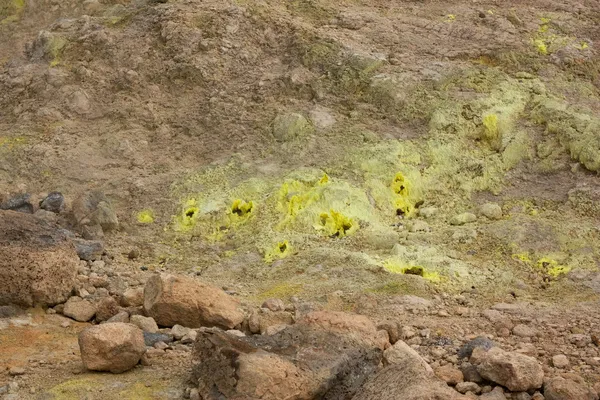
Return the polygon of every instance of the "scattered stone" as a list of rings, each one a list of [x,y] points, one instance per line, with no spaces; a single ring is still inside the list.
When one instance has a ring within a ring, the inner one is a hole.
[[[285,306],[284,302],[280,299],[268,299],[262,304],[261,308],[266,308],[272,311],[283,311],[285,310]]]
[[[118,228],[119,222],[111,203],[102,191],[91,191],[82,194],[73,201],[72,208],[72,212],[75,223],[79,226],[100,226],[104,232],[112,231]]]
[[[516,325],[513,329],[512,332],[515,336],[524,337],[531,337],[536,336],[537,332],[538,331],[534,328],[523,324],[518,324],[520,325]]]
[[[89,321],[93,318],[97,311],[95,305],[89,301],[81,298],[77,296],[73,296],[65,303],[63,311],[63,315],[64,315],[73,319],[80,322],[85,322]]]
[[[476,383],[472,382],[458,382],[455,388],[458,392],[464,394],[468,392],[472,392],[473,393],[478,394],[482,391],[481,390],[480,386]]]
[[[292,314],[288,312],[282,311],[278,311],[276,312],[268,312],[259,314],[260,333],[263,334],[272,326],[291,325],[294,321]]]
[[[79,260],[67,235],[61,230],[50,224],[31,215],[10,211],[0,211],[0,282],[0,305],[13,304],[28,307],[35,305],[53,305],[64,302],[68,298],[76,283]]]
[[[496,386],[491,392],[485,393],[480,396],[480,400],[506,400],[503,389],[499,386]]]
[[[129,323],[129,313],[125,311],[121,311],[112,317],[107,320],[107,322],[114,322]]]
[[[439,367],[434,370],[436,376],[445,382],[450,385],[455,385],[459,383],[464,381],[464,377],[462,372],[454,366],[450,365],[444,365],[446,366]]]
[[[433,371],[427,362],[413,349],[403,341],[399,340],[395,344],[384,351],[383,355],[384,363],[385,365],[404,364],[419,365],[425,371],[432,373]]]
[[[570,365],[569,359],[564,355],[556,355],[552,357],[552,362],[553,366],[560,369],[564,369],[569,367]]]
[[[15,376],[24,375],[25,373],[25,369],[20,367],[11,367],[9,370],[9,375],[11,376]]]
[[[500,206],[498,204],[494,203],[487,203],[483,205],[482,205],[480,210],[482,215],[489,219],[494,220],[498,220],[502,218],[502,210]]]
[[[171,335],[166,334],[162,333],[157,333],[143,332],[144,341],[146,346],[152,346],[158,342],[171,343],[173,342],[173,336]]]
[[[57,214],[64,210],[65,206],[65,200],[63,195],[59,192],[50,192],[40,203],[40,208],[44,210],[52,212]]]
[[[122,294],[120,298],[120,302],[123,307],[135,307],[142,306],[144,301],[144,289],[140,287],[141,288],[129,288],[125,290]]]
[[[76,239],[72,239],[73,243],[75,247],[77,254],[81,260],[90,261],[102,259],[101,258],[104,251],[104,244],[100,241],[94,240]]]
[[[423,400],[427,399],[436,400],[467,400],[467,398],[458,393],[443,382],[435,377],[430,368],[426,368],[422,360],[414,358],[408,358],[402,363],[389,365],[373,376],[361,387],[356,395],[353,399],[359,400]]]
[[[188,335],[191,330],[190,328],[183,327],[183,326],[176,324],[171,329],[171,333],[173,336],[175,340],[181,340],[184,336]]]
[[[166,275],[153,275],[147,282],[144,291],[144,308],[147,314],[153,317],[160,326],[173,326],[177,324],[193,328],[204,326],[215,326],[230,329],[240,324],[244,319],[244,314],[239,308],[239,302],[219,289],[188,277],[164,274]]]
[[[399,329],[397,324],[393,322],[385,322],[377,326],[378,331],[379,330],[385,330],[388,334],[389,340],[391,344],[393,344],[397,342],[400,338],[400,334]]]
[[[457,226],[464,225],[470,223],[475,222],[477,219],[476,215],[472,213],[463,213],[455,216],[450,219],[450,224],[453,225]]]
[[[130,318],[130,323],[140,328],[145,332],[154,333],[158,333],[158,326],[155,320],[151,317],[146,317],[139,315],[131,315]]]
[[[184,344],[190,344],[194,343],[197,337],[198,333],[198,332],[194,330],[190,330],[181,340],[181,343]]]
[[[144,338],[142,331],[134,325],[121,323],[108,323],[100,325],[92,326],[85,329],[79,335],[79,345],[84,366],[89,370],[104,371],[109,371],[113,373],[122,373],[134,367],[140,360],[146,349]]]
[[[462,346],[459,350],[457,354],[459,358],[470,358],[472,353],[475,348],[480,347],[486,350],[488,350],[495,346],[494,342],[487,338],[482,336],[476,338],[469,341]]]
[[[516,352],[507,352],[497,347],[494,347],[486,351],[483,347],[477,347],[473,352],[471,356],[471,363],[476,365],[479,373],[483,378],[501,385],[514,392],[525,391],[541,388],[543,382],[544,374],[541,366],[536,359]]]
[[[26,193],[22,193],[24,194],[19,194],[0,202],[0,210],[9,210],[22,213],[33,214],[34,209],[30,201],[30,195]]]
[[[461,371],[463,374],[465,382],[466,381],[472,382],[479,383],[483,382],[483,378],[481,376],[477,371],[477,367],[469,363],[466,363],[461,366]]]
[[[556,377],[549,380],[544,383],[544,396],[546,400],[598,400],[598,395],[592,390],[582,384],[570,379],[566,379],[562,377]]]
[[[108,320],[119,313],[119,306],[117,302],[113,297],[109,296],[105,296],[99,300],[96,304],[96,320],[100,322]],[[123,320],[118,322],[124,322]]]

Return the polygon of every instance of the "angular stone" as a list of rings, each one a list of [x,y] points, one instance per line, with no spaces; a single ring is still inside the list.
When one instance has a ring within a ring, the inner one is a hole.
[[[144,301],[144,288],[129,288],[124,291],[120,297],[120,302],[123,307],[135,307],[142,306]]]
[[[73,201],[72,208],[72,213],[75,223],[80,226],[100,226],[104,232],[114,230],[118,227],[119,222],[111,203],[104,193],[97,191],[90,191],[82,194]]]
[[[285,306],[284,302],[280,299],[269,299],[262,303],[262,308],[266,308],[270,310],[271,311],[283,311],[285,310]]]
[[[289,326],[272,336],[259,336],[237,337],[215,329],[208,329],[200,332],[194,348],[194,358],[193,379],[198,382],[200,394],[205,398],[228,398],[273,400],[280,399],[335,399],[350,398],[369,375],[375,372],[381,359],[382,350],[367,341],[359,335],[329,331],[315,325],[304,324]]]
[[[96,313],[96,308],[94,304],[87,300],[82,299],[76,296],[73,296],[65,303],[63,311],[64,315],[73,319],[80,322],[86,322],[92,319]]]
[[[570,363],[568,358],[564,355],[556,355],[552,357],[552,363],[555,368],[560,368],[560,369],[569,367]]]
[[[90,370],[103,371],[109,371],[113,373],[122,373],[134,367],[139,361],[146,350],[142,331],[134,325],[121,323],[108,323],[100,325],[92,326],[85,329],[81,332],[78,339],[83,363],[86,368]]]
[[[173,326],[177,324],[192,328],[197,328],[203,326],[215,326],[230,329],[240,324],[244,319],[244,314],[239,308],[239,302],[219,289],[189,277],[164,274],[166,275],[153,275],[147,282],[144,291],[144,308],[147,314],[155,319],[160,326]]]
[[[404,364],[409,364],[420,365],[422,369],[429,373],[433,373],[433,371],[427,362],[413,349],[403,341],[399,340],[392,346],[385,350],[383,356],[385,365]]]
[[[88,261],[99,260],[104,252],[104,246],[101,241],[80,239],[72,239],[73,243],[75,247],[78,257],[82,260]]]
[[[40,203],[40,207],[41,209],[55,213],[59,213],[64,210],[65,204],[65,200],[63,195],[59,192],[50,192]]]
[[[129,323],[129,313],[125,311],[121,311],[112,317],[107,320],[107,322],[116,322]]]
[[[154,333],[158,332],[158,326],[156,322],[153,318],[149,317],[145,317],[140,315],[131,315],[130,318],[130,323],[140,328],[145,332]]]
[[[77,281],[77,273],[79,261],[73,245],[67,235],[63,231],[43,220],[39,219],[32,215],[11,211],[0,211],[0,283],[0,305],[14,304],[29,307],[37,304],[45,306],[58,304],[67,300]]]
[[[483,378],[501,385],[514,392],[527,391],[540,388],[543,382],[544,374],[541,366],[536,359],[516,352],[507,352],[499,348],[495,347],[487,351],[480,347],[474,350],[471,359],[471,363],[476,365],[479,373]]]
[[[96,304],[96,320],[100,322],[108,320],[119,313],[119,306],[117,302],[113,297],[109,296],[105,296],[99,300]],[[123,320],[119,322],[124,322]]]
[[[171,333],[173,336],[175,340],[180,340],[190,332],[192,330],[189,328],[187,328],[177,324],[171,328]]]
[[[544,394],[545,400],[598,400],[598,396],[593,390],[588,388],[582,384],[572,380],[560,377],[556,377],[549,380],[544,383]]]
[[[464,377],[462,372],[454,366],[450,365],[447,365],[436,368],[434,371],[436,376],[445,382],[450,385],[456,385],[456,384],[464,381]]]
[[[161,333],[157,333],[143,332],[144,341],[146,346],[153,346],[157,343],[159,342],[168,343],[172,343],[173,341],[173,336],[171,335]]]
[[[459,349],[458,354],[458,358],[467,358],[471,357],[474,349],[478,347],[482,347],[483,349],[488,350],[495,346],[495,343],[489,339],[483,336],[480,336],[467,342]]]
[[[369,379],[361,388],[353,398],[353,400],[468,400],[463,396],[450,387],[444,382],[435,377],[430,368],[426,368],[421,362],[415,359],[407,359],[407,362],[389,365]]]

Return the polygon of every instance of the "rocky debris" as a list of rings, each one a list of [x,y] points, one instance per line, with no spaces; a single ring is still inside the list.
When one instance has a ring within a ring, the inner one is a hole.
[[[291,313],[283,311],[272,312],[267,310],[261,310],[258,314],[258,318],[259,328],[257,333],[265,334],[269,329],[278,326],[286,325],[290,325],[295,321]]]
[[[173,342],[174,339],[172,335],[165,334],[163,333],[159,333],[143,332],[144,341],[146,346],[154,346],[155,344],[160,342],[165,343],[169,343]]]
[[[177,324],[192,328],[197,328],[203,326],[211,327],[215,326],[230,329],[235,327],[244,320],[244,314],[239,308],[239,302],[219,289],[188,277],[163,274],[152,276],[146,283],[144,291],[144,308],[148,316],[153,317],[159,325],[172,327]]]
[[[439,378],[445,382],[450,385],[455,385],[459,383],[464,381],[464,377],[462,372],[457,368],[451,365],[446,365],[436,368],[434,371],[435,375]]]
[[[114,373],[122,373],[134,367],[140,360],[146,349],[144,342],[144,337],[142,331],[134,325],[121,323],[107,323],[89,327],[85,329],[80,333],[78,338],[83,364],[88,370],[107,371]]]
[[[130,318],[130,323],[137,326],[145,332],[153,333],[157,333],[159,329],[157,324],[155,320],[150,317],[146,317],[139,315],[131,315]]]
[[[377,330],[376,325],[366,316],[341,312],[329,311],[314,311],[305,315],[297,321],[296,325],[306,325],[327,331],[354,336],[370,344],[372,344],[383,350],[387,347],[389,340],[386,332],[382,330]]]
[[[119,306],[117,302],[113,297],[109,296],[105,296],[100,299],[96,304],[96,320],[100,322],[109,320],[118,314],[119,314]],[[127,321],[117,321],[120,322],[129,322]],[[128,313],[126,317],[128,318]]]
[[[447,384],[436,377],[427,363],[418,355],[403,358],[403,362],[392,364],[388,366],[373,376],[361,387],[353,398],[355,400],[465,400],[468,399],[446,385]]]
[[[90,191],[82,194],[73,201],[72,208],[72,213],[75,223],[79,226],[100,226],[104,232],[112,231],[118,228],[119,224],[117,216],[111,203],[104,193],[100,191]]]
[[[50,192],[40,203],[40,208],[44,210],[59,214],[61,212],[65,209],[65,200],[63,195],[59,192]]]
[[[476,383],[472,382],[460,382],[456,385],[455,389],[460,393],[465,394],[469,392],[476,394],[480,394],[481,390],[480,386]]]
[[[562,377],[555,377],[544,382],[544,394],[545,400],[598,400],[598,395],[592,390],[580,383],[570,379],[566,379]]]
[[[29,195],[31,194],[24,193],[18,194],[8,198],[0,202],[0,210],[9,210],[18,212],[31,214],[34,212],[34,208],[30,200],[31,196]]]
[[[89,261],[100,260],[102,255],[104,251],[104,246],[101,241],[93,240],[88,240],[76,238],[72,240],[76,250],[77,254],[81,260]]]
[[[381,349],[368,341],[360,334],[352,336],[350,328],[334,331],[322,329],[318,324],[300,324],[290,326],[271,336],[259,335],[239,337],[213,328],[201,330],[195,344],[193,357],[195,364],[193,371],[193,380],[197,382],[200,395],[206,398],[222,396],[226,398],[265,399],[285,399],[289,398],[308,399],[314,398],[329,399],[350,398],[368,376],[375,372],[382,356]]]
[[[124,307],[134,307],[143,306],[144,300],[144,288],[129,288],[124,291],[120,297],[120,304]]]
[[[515,336],[524,337],[531,337],[536,336],[537,332],[538,331],[534,328],[530,326],[522,324],[518,324],[520,325],[516,325],[513,329],[512,332]]]
[[[497,386],[490,392],[482,394],[479,398],[481,400],[506,400],[506,397],[503,390],[500,386]]]
[[[264,308],[268,309],[275,312],[278,311],[283,311],[285,310],[285,306],[284,302],[280,299],[269,299],[264,302],[263,303],[261,307]]]
[[[502,210],[500,206],[498,204],[494,203],[487,203],[483,205],[482,205],[480,209],[481,214],[487,218],[493,220],[498,220],[502,218]]]
[[[171,333],[175,339],[176,340],[180,340],[184,337],[190,333],[191,329],[175,324],[171,329]]]
[[[115,315],[107,320],[107,322],[114,322],[129,323],[130,319],[129,313],[125,311],[120,311],[122,312],[119,312]]]
[[[477,218],[475,214],[466,212],[461,214],[456,215],[449,220],[450,224],[453,225],[458,226],[463,225],[474,222],[478,219]]]
[[[77,296],[73,296],[64,304],[63,313],[64,315],[73,319],[80,322],[85,322],[89,321],[93,318],[96,313],[96,306],[89,301]]]
[[[556,368],[562,369],[567,368],[571,365],[567,356],[560,354],[562,355],[556,355],[552,357],[552,365]]]
[[[480,336],[469,341],[462,346],[459,350],[457,354],[459,358],[470,358],[472,354],[474,349],[480,347],[486,350],[488,350],[495,346],[494,342],[487,338],[482,336]]]
[[[46,305],[52,305],[64,302],[68,298],[76,283],[77,272],[79,261],[71,242],[65,233],[56,227],[31,215],[10,211],[0,211],[0,282],[0,305],[15,304],[29,307],[35,304]]]
[[[540,388],[543,384],[544,374],[543,370],[539,362],[534,358],[515,352],[508,352],[496,347],[486,350],[482,347],[478,347],[473,350],[470,360],[471,363],[477,366],[477,370],[483,378],[506,387],[510,390],[516,392]]]
[[[395,344],[384,351],[383,355],[384,363],[385,365],[404,364],[411,364],[415,365],[420,364],[421,368],[429,373],[433,372],[432,368],[429,365],[418,353],[407,344],[400,340],[395,343]]]

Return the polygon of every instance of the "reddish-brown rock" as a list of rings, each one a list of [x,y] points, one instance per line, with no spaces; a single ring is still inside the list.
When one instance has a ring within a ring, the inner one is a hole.
[[[64,232],[57,227],[32,215],[11,211],[0,211],[0,283],[0,305],[15,304],[24,306],[41,305],[54,305],[66,301],[75,285],[79,260],[73,244]]]
[[[221,290],[192,278],[184,276],[163,274],[153,276],[147,281],[144,291],[144,308],[147,314],[155,319],[158,325],[171,327],[177,324],[192,328],[205,327],[218,327],[226,329],[232,329],[244,320],[244,314],[239,308],[239,302]]]

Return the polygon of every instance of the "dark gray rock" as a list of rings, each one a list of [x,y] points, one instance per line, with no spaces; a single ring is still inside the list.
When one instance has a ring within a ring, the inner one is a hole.
[[[0,318],[9,318],[14,317],[20,315],[24,313],[22,309],[16,306],[12,305],[2,305],[4,306],[0,306]]]
[[[469,358],[473,352],[474,348],[481,347],[488,350],[495,346],[495,343],[486,337],[481,336],[467,342],[459,349],[458,354],[458,358]]]
[[[40,208],[49,211],[56,213],[60,213],[64,209],[64,205],[65,201],[64,196],[59,192],[52,192],[40,202]]]
[[[30,195],[26,193],[22,194],[18,194],[5,200],[0,203],[0,210],[9,210],[26,213],[33,214],[33,206],[30,201]]]
[[[98,241],[89,240],[81,239],[73,239],[77,254],[81,260],[89,261],[100,260],[102,255],[104,251],[104,246],[102,242]]]
[[[169,343],[173,342],[173,336],[171,335],[160,333],[152,333],[144,331],[143,333],[144,337],[145,345],[148,346],[152,346],[156,343],[160,342]]]

